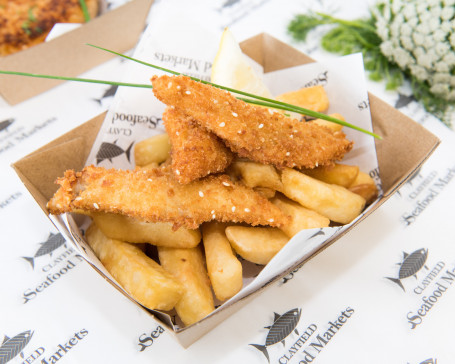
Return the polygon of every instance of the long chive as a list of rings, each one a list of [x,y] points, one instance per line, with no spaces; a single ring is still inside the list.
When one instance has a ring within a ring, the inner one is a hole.
[[[237,94],[249,97],[249,98],[244,98],[238,97],[239,99],[252,104],[264,106],[290,111],[309,116],[322,119],[339,124],[370,135],[378,139],[383,139],[379,135],[339,119],[332,117],[328,115],[294,105],[245,92],[227,87],[189,76],[190,79],[199,82]],[[116,55],[135,62],[169,73],[179,76],[181,73],[162,67],[142,61],[108,49],[102,47],[86,43],[90,46]],[[256,100],[249,99],[252,98]]]
[[[4,71],[0,70],[0,74],[4,74],[24,76],[39,78],[52,79],[68,81],[72,81],[90,83],[104,84],[122,86],[132,87],[147,88],[153,88],[152,84],[144,84],[126,83],[114,81],[99,80],[93,79],[80,78],[70,77],[58,76],[38,74],[21,72],[11,71]]]
[[[255,104],[261,106],[283,110],[297,113],[320,119],[322,119],[342,125],[364,133],[374,137],[378,139],[382,139],[382,137],[374,133],[362,128],[339,119],[330,116],[325,114],[323,114],[309,110],[311,112],[303,113],[300,107],[295,106],[294,108],[291,108],[277,104],[256,100]],[[248,102],[251,100],[244,98],[238,98],[243,101]],[[320,115],[324,115],[324,118],[321,118]]]
[[[82,10],[85,22],[89,22],[91,19],[87,6],[85,0],[79,0],[80,5]]]
[[[196,78],[190,77],[192,80],[206,84],[238,94],[250,97],[250,98],[237,97],[241,100],[251,104],[284,110],[322,119],[342,125],[372,136],[378,139],[382,139],[382,137],[367,130],[328,115],[303,108],[276,100],[263,97],[216,84]],[[30,73],[13,71],[0,71],[0,74],[6,74],[58,80],[82,82],[89,83],[104,84],[122,86],[144,88],[153,88],[153,85],[149,84],[126,83],[122,82],[71,77],[47,75]],[[117,55],[130,60],[176,75],[181,75],[181,73],[141,61],[125,55],[100,47],[93,45],[87,44],[94,47]]]

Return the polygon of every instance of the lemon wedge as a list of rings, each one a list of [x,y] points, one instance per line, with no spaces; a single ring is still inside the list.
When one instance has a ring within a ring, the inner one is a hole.
[[[264,83],[260,74],[255,71],[251,65],[251,61],[243,53],[238,43],[229,29],[225,28],[221,38],[217,54],[212,65],[211,82],[217,84],[272,99],[272,95]]]

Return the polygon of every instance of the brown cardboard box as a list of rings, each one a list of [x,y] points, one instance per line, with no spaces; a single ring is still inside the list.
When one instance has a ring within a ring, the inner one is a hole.
[[[104,13],[77,29],[62,35],[57,38],[22,51],[5,57],[0,57],[0,70],[9,71],[15,71],[71,77],[75,77],[112,58],[112,54],[89,47],[85,43],[95,44],[122,53],[134,47],[145,26],[145,21],[153,0],[134,0],[111,11]],[[0,75],[0,95],[9,103],[14,105],[59,85],[62,81],[46,79],[30,78],[18,76]]]
[[[380,174],[384,196],[374,208],[378,207],[425,162],[440,142],[434,135],[395,109],[374,96],[370,94],[370,102],[374,131],[383,136],[383,140],[376,140],[376,144]],[[78,170],[82,169],[96,135],[105,116],[100,115],[19,161],[13,165],[20,178],[44,211],[48,213],[45,206],[57,187],[54,183],[55,178],[62,175],[64,170],[72,168]],[[311,59],[287,45],[266,34],[261,34],[242,43],[243,51],[264,66],[265,72],[311,62]],[[188,346],[206,333],[258,294],[266,286],[238,301],[222,306],[209,316],[191,326],[174,331],[176,336],[183,346]],[[299,262],[290,269],[282,272],[272,281],[268,285],[284,276],[327,247],[339,238],[339,236],[325,242],[323,246],[310,257]],[[371,213],[373,209],[357,222],[358,224]]]

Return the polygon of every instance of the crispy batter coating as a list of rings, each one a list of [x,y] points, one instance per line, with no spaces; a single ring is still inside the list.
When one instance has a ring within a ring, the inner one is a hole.
[[[175,109],[167,108],[163,115],[164,125],[169,136],[171,147],[172,168],[174,175],[178,182],[185,184],[206,176],[212,173],[216,173],[223,172],[229,166],[233,159],[233,154],[219,139],[216,135],[204,129],[192,120],[192,118]]]
[[[0,0],[0,56],[5,56],[27,48],[37,44],[43,42],[55,23],[84,23],[85,21],[79,0]],[[92,18],[97,15],[99,6],[99,0],[85,0],[89,12]]]
[[[190,116],[203,127],[218,135],[231,150],[239,155],[261,163],[272,164],[280,168],[284,167],[311,168],[320,165],[332,165],[334,161],[342,159],[347,152],[352,149],[353,143],[347,140],[342,132],[333,132],[327,128],[285,117],[280,113],[252,105],[237,99],[229,93],[214,87],[194,81],[185,76],[156,76],[152,78],[153,90],[156,97],[167,105],[172,106]]]
[[[58,214],[79,210],[119,213],[148,222],[171,222],[176,230],[180,225],[190,229],[194,229],[204,222],[214,220],[225,222],[245,222],[253,225],[266,225],[278,227],[288,222],[289,217],[266,199],[257,193],[241,184],[232,182],[227,175],[212,175],[189,184],[183,185],[172,178],[172,173],[168,168],[125,170],[107,169],[100,167],[89,166],[77,173],[72,170],[65,171],[64,177],[58,179],[57,183],[61,186],[46,206],[52,214]]]

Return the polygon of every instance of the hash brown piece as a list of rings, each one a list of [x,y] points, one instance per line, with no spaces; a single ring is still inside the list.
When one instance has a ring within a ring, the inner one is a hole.
[[[43,42],[52,28],[57,23],[84,23],[85,21],[79,0],[0,0],[0,56],[4,56],[12,54]],[[99,0],[85,0],[90,17],[94,17],[98,14],[99,8]]]

